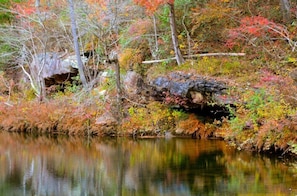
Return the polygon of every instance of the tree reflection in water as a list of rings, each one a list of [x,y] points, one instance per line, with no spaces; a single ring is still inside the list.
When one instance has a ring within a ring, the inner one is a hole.
[[[297,194],[297,173],[296,162],[284,162],[280,159],[262,156],[249,153],[239,152],[227,146],[224,141],[212,140],[211,141],[173,138],[169,140],[159,139],[144,139],[140,140],[91,138],[40,136],[34,136],[0,132],[0,195],[134,195],[217,195],[258,194],[269,194],[292,195]]]

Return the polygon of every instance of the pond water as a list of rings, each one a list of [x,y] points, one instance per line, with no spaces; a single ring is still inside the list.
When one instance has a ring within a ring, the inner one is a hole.
[[[168,196],[201,195],[297,195],[297,163],[279,158],[238,151],[229,146],[223,141],[215,140],[173,139],[142,139],[134,140],[125,138],[115,139],[90,138],[55,136],[33,136],[0,132],[0,195],[8,196],[35,195],[59,196],[104,195],[108,196],[119,195],[164,195]]]

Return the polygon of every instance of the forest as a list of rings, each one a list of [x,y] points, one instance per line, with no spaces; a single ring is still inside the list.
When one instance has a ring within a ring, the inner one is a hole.
[[[239,149],[286,154],[297,154],[297,57],[296,53],[297,41],[297,3],[289,0],[148,0],[0,0],[0,127],[2,131],[89,136],[169,137],[220,138]]]

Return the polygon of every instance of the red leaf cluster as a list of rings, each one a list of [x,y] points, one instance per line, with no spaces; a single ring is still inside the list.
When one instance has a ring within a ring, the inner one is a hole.
[[[285,30],[282,26],[275,23],[262,16],[253,16],[251,17],[246,17],[242,18],[240,22],[240,26],[236,28],[234,28],[229,31],[228,38],[226,45],[227,47],[231,48],[235,46],[236,45],[236,41],[249,39],[254,37],[258,38],[266,36],[271,37],[275,36],[281,33]]]
[[[35,13],[36,11],[36,7],[34,5],[34,0],[30,0],[26,2],[14,3],[13,2],[12,9],[12,10],[16,12],[17,14],[17,16],[15,17],[19,18],[26,17],[31,15]]]
[[[139,37],[147,33],[151,29],[152,25],[151,21],[150,20],[140,19],[138,20],[130,26],[129,30],[128,31],[129,35],[136,37]]]
[[[181,105],[179,106],[187,107],[187,104],[189,100],[186,98],[176,95],[172,95],[168,92],[163,92],[164,98],[165,96],[164,101],[164,103],[170,105]]]
[[[259,81],[254,87],[257,88],[261,88],[266,87],[270,85],[282,85],[284,83],[284,79],[280,76],[275,74],[270,71],[266,70],[261,70],[260,80]]]
[[[153,13],[161,6],[165,4],[174,4],[174,0],[134,0],[135,3],[139,5],[144,7],[146,10],[148,14],[152,14]]]

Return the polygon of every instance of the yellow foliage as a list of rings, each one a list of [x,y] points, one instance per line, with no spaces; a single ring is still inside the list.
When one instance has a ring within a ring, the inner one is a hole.
[[[232,78],[233,77],[242,73],[250,66],[246,65],[242,65],[238,58],[227,58],[203,57],[203,58],[196,62],[197,63],[187,62],[185,63],[182,68],[179,68],[179,70],[183,69],[185,71],[192,70],[199,74],[214,76],[225,75],[232,75]]]
[[[123,128],[127,130],[137,130],[144,131],[147,133],[158,130],[161,131],[166,131],[170,129],[174,128],[174,122],[175,118],[170,110],[159,102],[152,102],[147,105],[147,107],[140,107],[132,106],[128,109],[129,117],[123,124]]]
[[[125,70],[133,69],[135,65],[141,64],[143,56],[142,55],[141,51],[138,49],[127,48],[120,54],[119,61],[120,67]]]
[[[32,89],[25,90],[24,93],[25,99],[28,101],[34,100],[36,97],[35,91],[31,88]]]
[[[259,89],[256,91],[246,91],[243,95],[242,101],[244,105],[239,105],[236,111],[236,118],[232,119],[230,123],[233,133],[239,142],[243,142],[248,139],[252,138],[254,143],[259,150],[268,150],[274,146],[274,148],[278,148],[285,149],[287,145],[288,138],[290,139],[295,138],[295,134],[292,135],[292,132],[288,130],[294,131],[294,126],[289,120],[288,122],[288,117],[293,117],[296,113],[296,108],[293,108],[282,99],[280,94],[279,96],[276,92],[270,92],[264,89]],[[286,128],[288,131],[286,132]]]
[[[181,44],[179,45],[181,49],[185,49],[187,47],[183,44]]]
[[[219,40],[224,40],[225,38],[224,33],[235,25],[234,21],[229,19],[233,17],[236,18],[239,12],[234,8],[230,6],[225,2],[217,0],[215,1],[211,1],[201,6],[198,3],[198,6],[192,9],[192,14],[191,16],[192,20],[191,33],[197,37],[200,42],[205,42],[206,46],[209,45],[209,42],[216,42]]]
[[[195,24],[193,28],[194,30],[204,23],[208,23],[216,21],[220,21],[220,20],[225,18],[229,15],[234,11],[235,11],[234,8],[227,7],[217,2],[211,2],[207,4],[205,8],[197,7],[193,9],[193,17],[192,15],[193,23]]]
[[[84,51],[91,51],[95,50],[98,46],[99,41],[98,37],[97,37],[93,35],[92,35],[89,41],[85,44],[84,49]]]

